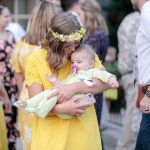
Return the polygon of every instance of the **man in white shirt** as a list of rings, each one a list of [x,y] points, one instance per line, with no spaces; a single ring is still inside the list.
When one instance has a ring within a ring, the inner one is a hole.
[[[137,31],[139,26],[140,14],[140,13],[136,11],[129,14],[124,18],[119,26],[117,34],[118,36],[118,51],[119,49],[118,58],[118,68],[121,74],[121,84],[124,89],[125,92],[126,108],[123,120],[122,132],[120,138],[119,138],[117,143],[116,150],[133,150],[135,147],[137,137],[139,128],[141,112],[136,107],[135,102],[136,104],[137,90],[137,83],[136,85],[132,84],[134,83],[133,76],[134,61],[135,55],[135,43]],[[136,125],[136,130],[135,127],[135,123]]]
[[[144,95],[140,103],[140,110],[143,112],[142,119],[138,136],[136,146],[136,150],[150,150],[150,64],[149,66],[150,62],[150,1],[148,0],[131,0],[134,9],[138,9],[141,13],[140,24],[137,34],[136,39],[137,61],[138,73],[138,82],[139,84],[142,88],[143,95]]]

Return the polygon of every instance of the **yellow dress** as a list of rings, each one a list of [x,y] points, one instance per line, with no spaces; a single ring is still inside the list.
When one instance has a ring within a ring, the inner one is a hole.
[[[8,146],[7,139],[6,130],[5,119],[2,106],[0,103],[0,150],[8,150]]]
[[[25,71],[26,61],[27,57],[32,53],[37,51],[41,48],[38,46],[29,44],[23,41],[20,41],[17,43],[12,55],[11,60],[12,65],[16,73],[23,73],[23,76]],[[20,134],[23,145],[23,149],[28,150],[30,150],[31,135],[32,115],[26,114],[22,111],[19,108],[18,114],[18,118]],[[22,90],[19,97],[21,99],[28,99],[28,95],[27,90],[24,82]]]
[[[101,142],[98,124],[97,122],[95,110],[94,106],[92,106],[87,109],[87,112],[79,117],[73,117],[72,119],[68,120],[61,119],[56,116],[46,117],[45,119],[41,119],[36,116],[33,116],[32,137],[31,146],[31,150],[102,150],[101,146]],[[26,66],[25,75],[25,80],[27,85],[29,86],[33,84],[34,83],[39,83],[43,85],[44,90],[51,89],[52,85],[45,79],[45,74],[47,73],[51,74],[51,71],[46,61],[46,52],[43,48],[39,52],[35,53],[34,53],[28,57],[28,61]],[[58,74],[58,80],[62,80],[68,76],[71,72],[69,60],[60,70]],[[96,56],[97,59],[95,65],[95,67],[103,67]]]

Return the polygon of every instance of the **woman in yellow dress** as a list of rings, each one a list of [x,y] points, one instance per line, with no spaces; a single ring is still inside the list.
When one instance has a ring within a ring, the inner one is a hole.
[[[101,142],[99,130],[95,111],[94,106],[87,103],[80,103],[78,98],[73,100],[72,97],[75,93],[91,93],[95,94],[107,88],[101,81],[95,80],[95,87],[89,87],[83,83],[74,83],[69,85],[61,86],[57,87],[58,91],[58,99],[64,102],[60,104],[56,104],[54,108],[45,119],[41,119],[36,116],[33,116],[32,135],[31,146],[31,150],[95,150],[102,150],[101,146]],[[46,73],[57,76],[57,79],[61,81],[68,76],[71,72],[70,66],[71,64],[69,60],[71,54],[75,49],[81,42],[84,34],[84,30],[79,23],[76,17],[72,13],[66,12],[54,16],[48,33],[42,45],[42,49],[35,53],[33,53],[28,57],[26,66],[25,71],[25,82],[28,87],[29,97],[31,97],[45,90],[53,88],[51,84],[47,81],[45,77]],[[65,120],[58,117],[54,114],[64,114],[73,115],[72,119],[68,120]],[[97,56],[95,63],[95,68],[101,68],[102,66]]]
[[[26,61],[27,58],[31,53],[36,52],[40,49],[40,45],[45,36],[48,31],[48,28],[50,25],[52,17],[57,13],[61,11],[60,10],[58,7],[47,1],[42,1],[36,6],[35,7],[32,13],[29,23],[26,35],[25,36],[22,40],[18,42],[12,55],[12,57],[11,61],[13,65],[15,72],[15,74],[20,93],[20,98],[23,99],[28,99],[28,95],[26,87],[25,88],[24,77]],[[26,150],[30,150],[31,131],[32,117],[31,115],[28,115],[23,112],[24,111],[19,110],[19,123],[20,133],[23,144],[23,148]]]

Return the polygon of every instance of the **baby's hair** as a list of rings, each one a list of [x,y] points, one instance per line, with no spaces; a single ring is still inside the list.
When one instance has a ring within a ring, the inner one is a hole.
[[[94,50],[90,45],[86,44],[83,44],[77,48],[74,53],[82,51],[80,52],[86,52],[87,54],[88,59],[92,60],[93,62],[95,59],[95,51]]]

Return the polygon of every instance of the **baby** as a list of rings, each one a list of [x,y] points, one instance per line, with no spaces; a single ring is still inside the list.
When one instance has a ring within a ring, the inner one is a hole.
[[[114,75],[111,74],[106,71],[94,68],[93,69],[95,58],[95,53],[93,49],[90,46],[86,45],[81,45],[76,51],[72,53],[71,58],[71,64],[72,70],[73,72],[64,80],[63,80],[61,84],[69,84],[77,82],[83,82],[89,86],[94,86],[94,83],[92,79],[95,78],[109,84],[111,88],[117,88],[119,85]],[[52,90],[47,90],[40,93],[28,100],[29,101],[21,100],[17,101],[14,105],[17,107],[22,109],[27,112],[33,113],[40,117],[41,118],[45,118],[52,109],[53,109],[57,102],[57,94],[49,99],[50,92],[56,92],[57,90],[58,89],[54,89]],[[89,101],[92,105],[95,101],[95,100],[91,94],[86,94],[88,95],[82,94],[77,94],[74,96],[82,98],[81,103]],[[57,116],[63,119],[68,119],[72,118],[72,116],[61,114]],[[47,75],[47,79],[54,84],[57,82],[55,79]]]

